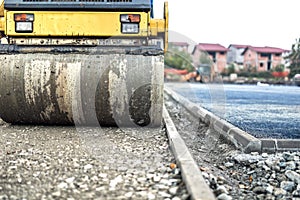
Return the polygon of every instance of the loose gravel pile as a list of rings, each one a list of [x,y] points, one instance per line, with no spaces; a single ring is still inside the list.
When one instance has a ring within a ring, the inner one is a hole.
[[[176,103],[166,95],[165,103],[176,126],[180,134],[184,140],[202,172],[203,176],[214,193],[217,199],[223,200],[238,199],[242,200],[247,199],[251,200],[256,199],[263,200],[296,199],[300,199],[300,152],[286,152],[274,154],[259,154],[256,152],[249,154],[245,154],[235,149],[233,145],[229,143],[207,125],[191,116],[184,108]]]
[[[2,122],[0,128],[0,199],[108,199],[188,199],[189,195],[181,178],[180,169],[176,167],[174,158],[170,151],[166,135],[164,129],[119,129],[109,128],[101,129],[65,127],[21,126],[12,126]]]
[[[227,158],[227,161],[224,166],[226,167],[228,171],[232,172],[232,176],[234,176],[240,180],[238,186],[242,193],[246,191],[251,191],[256,194],[256,199],[262,199],[260,200],[269,199],[300,199],[300,158],[299,160],[300,152],[286,152],[268,155],[270,154],[265,153],[260,155],[255,152],[251,154],[237,154]]]

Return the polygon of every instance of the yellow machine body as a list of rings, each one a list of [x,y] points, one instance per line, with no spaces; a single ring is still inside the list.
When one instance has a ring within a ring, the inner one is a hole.
[[[124,12],[116,11],[112,12],[102,11],[37,11],[33,9],[28,11],[29,10],[19,11],[5,10],[4,5],[4,0],[1,0],[0,11],[0,32],[2,32],[2,36],[13,37],[71,37],[75,38],[84,37],[113,37],[117,36],[128,37],[152,37],[163,36],[165,48],[164,49],[166,52],[168,41],[168,3],[165,1],[164,19],[154,19],[150,17],[150,12]],[[128,34],[121,33],[121,25],[120,16],[128,14],[140,15],[139,29],[139,33]],[[14,14],[23,14],[21,13],[29,14],[33,14],[34,18],[33,25],[33,32],[16,32],[16,23],[14,19]]]
[[[9,123],[24,124],[68,124],[118,126],[147,126],[156,127],[161,125],[162,118],[164,53],[167,49],[168,35],[168,5],[166,1],[163,19],[153,19],[151,12],[152,6],[148,0],[110,1],[75,0],[55,2],[51,0],[35,1],[11,0],[6,2],[2,0],[0,6],[0,118]]]
[[[63,36],[78,37],[83,36],[87,37],[92,36],[96,37],[99,36],[118,36],[122,35],[121,30],[120,14],[129,14],[122,12],[70,12],[36,11],[32,12],[16,11],[6,11],[6,20],[7,24],[5,34],[11,36],[45,36],[43,37]],[[14,15],[18,13],[29,13],[34,15],[33,32],[24,34],[25,33],[15,33],[15,26]],[[148,36],[148,25],[149,17],[147,13],[130,12],[130,14],[137,14],[141,16],[141,20],[139,24],[140,28],[140,32],[137,34],[130,34],[130,36]]]

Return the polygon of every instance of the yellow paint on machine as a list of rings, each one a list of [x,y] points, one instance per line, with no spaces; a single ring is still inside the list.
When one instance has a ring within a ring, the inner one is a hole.
[[[114,36],[126,35],[135,36],[148,36],[148,19],[149,21],[148,13],[142,12],[80,12],[76,11],[70,12],[34,11],[6,11],[6,21],[7,19],[5,34],[11,36],[55,36]],[[140,28],[140,32],[137,34],[121,34],[121,29],[120,14],[140,14],[141,20],[139,24]],[[19,33],[15,32],[14,13],[27,13],[34,14],[33,33]]]

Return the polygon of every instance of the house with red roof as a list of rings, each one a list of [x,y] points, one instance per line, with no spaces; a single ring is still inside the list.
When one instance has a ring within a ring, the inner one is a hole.
[[[262,71],[269,71],[279,65],[283,63],[283,54],[289,51],[280,48],[272,47],[258,47],[248,46],[242,53],[242,54],[244,58],[244,67],[249,70]]]
[[[227,55],[228,49],[223,46],[219,44],[203,43],[199,43],[199,44],[195,46],[193,51],[192,53],[194,61],[195,66],[198,66],[202,64],[208,64],[206,63],[200,63],[200,59],[201,55],[208,55],[212,62],[211,69],[211,73],[213,77],[216,73],[220,73],[224,71],[226,67],[227,59]]]

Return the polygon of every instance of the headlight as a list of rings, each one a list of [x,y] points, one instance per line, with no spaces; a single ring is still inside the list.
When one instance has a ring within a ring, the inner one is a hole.
[[[133,23],[122,23],[122,33],[128,33],[135,34],[139,33],[139,24]]]
[[[16,22],[16,32],[32,32],[33,30],[33,26],[32,22]]]

